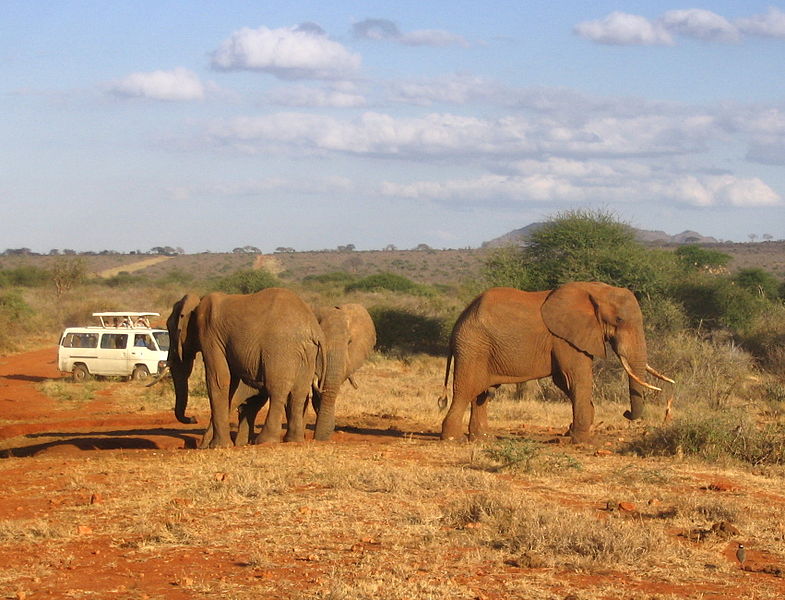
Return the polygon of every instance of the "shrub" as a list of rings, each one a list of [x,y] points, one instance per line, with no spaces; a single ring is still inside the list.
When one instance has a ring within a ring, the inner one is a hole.
[[[641,296],[662,294],[678,272],[676,259],[672,253],[648,250],[635,241],[633,230],[627,225],[618,221],[611,215],[598,211],[571,211],[556,216],[532,234],[529,245],[521,249],[503,249],[493,253],[485,265],[485,278],[493,285],[509,285],[527,290],[539,290],[552,289],[570,281],[599,281],[631,289]]]
[[[715,250],[706,249],[699,246],[691,245],[685,245],[678,248],[675,253],[681,264],[686,270],[703,271],[718,271],[724,269],[731,260],[731,256]]]
[[[711,276],[702,276],[693,278],[674,286],[674,296],[681,302],[694,326],[703,326],[707,325],[711,328],[728,328],[732,330],[742,330],[749,327],[761,313],[770,307],[770,303],[764,298],[743,288],[727,278]]]
[[[407,354],[420,352],[435,355],[444,355],[447,350],[449,335],[449,327],[444,318],[424,315],[402,308],[382,306],[369,307],[369,310],[377,331],[377,348],[382,351],[389,352],[398,352]]]
[[[342,284],[346,285],[352,282],[356,279],[355,276],[344,271],[335,271],[317,275],[309,275],[303,278],[303,282],[312,282],[330,284],[328,283]]]
[[[698,417],[680,419],[666,426],[657,428],[647,434],[642,438],[629,444],[627,450],[643,456],[675,456],[684,455],[693,456],[712,462],[729,458],[753,465],[785,465],[785,427],[781,424],[768,424],[759,429],[745,419],[744,415],[730,414],[724,411],[705,413]]]
[[[505,246],[494,250],[486,260],[482,269],[483,279],[491,286],[511,287],[523,290],[531,290],[536,289],[531,281],[529,270],[526,266],[525,252],[522,248],[514,246]]]
[[[194,279],[193,275],[177,269],[174,269],[167,272],[157,280],[160,285],[183,285],[190,284]]]
[[[126,271],[121,271],[120,273],[108,278],[100,280],[101,284],[111,288],[120,287],[127,287],[143,283],[144,279],[143,277],[137,275],[133,275]]]
[[[32,309],[25,301],[19,293],[14,291],[11,291],[0,294],[0,312],[7,318],[14,321],[20,320],[32,314]]]
[[[346,292],[359,291],[371,292],[384,290],[420,296],[430,296],[434,294],[432,289],[424,285],[418,284],[403,276],[388,272],[383,272],[367,276],[355,282],[348,284],[345,289]]]
[[[0,271],[0,287],[18,286],[23,287],[38,287],[48,285],[51,281],[51,274],[48,270],[32,266],[22,266],[10,269]]]
[[[58,257],[52,267],[51,274],[51,278],[55,286],[57,295],[60,296],[84,281],[87,275],[87,268],[84,259],[77,257]]]
[[[774,301],[780,297],[780,282],[774,275],[761,268],[747,268],[739,271],[733,277],[733,281],[740,287],[750,292]]]
[[[232,294],[248,294],[257,292],[267,288],[279,286],[281,282],[273,275],[265,270],[238,270],[231,274],[218,280],[215,285],[216,290]]]

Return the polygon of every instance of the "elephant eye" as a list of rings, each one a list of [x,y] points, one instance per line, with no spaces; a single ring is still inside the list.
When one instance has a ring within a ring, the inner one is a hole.
[[[616,324],[619,325],[623,324],[624,323],[624,319],[621,317],[617,317],[616,320]]]

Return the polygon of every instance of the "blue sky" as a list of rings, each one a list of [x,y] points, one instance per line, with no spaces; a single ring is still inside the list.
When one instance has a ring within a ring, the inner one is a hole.
[[[0,2],[0,195],[5,214],[0,224],[0,248],[144,251],[161,244],[184,248],[186,252],[225,251],[248,244],[269,252],[282,245],[304,251],[354,243],[357,248],[470,247],[562,211],[582,208],[609,211],[636,227],[676,233],[689,229],[724,240],[785,239],[785,3],[706,1],[702,3],[546,1],[316,2],[27,1]]]

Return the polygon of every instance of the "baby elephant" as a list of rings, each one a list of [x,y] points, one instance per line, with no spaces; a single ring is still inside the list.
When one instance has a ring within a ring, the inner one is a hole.
[[[348,303],[338,306],[322,307],[315,311],[317,319],[324,333],[326,365],[324,380],[314,390],[312,402],[317,413],[317,419],[314,440],[329,440],[335,426],[335,404],[342,383],[347,379],[355,386],[352,377],[372,352],[376,342],[376,330],[371,316],[361,304]]]
[[[325,344],[323,354],[326,365],[323,380],[314,385],[312,391],[312,402],[317,415],[314,440],[329,440],[335,426],[335,406],[341,385],[348,379],[355,386],[352,376],[362,365],[373,350],[376,342],[376,333],[374,324],[367,310],[361,304],[350,303],[337,306],[321,307],[314,312],[324,334]],[[256,413],[266,404],[267,398],[264,390],[259,392],[239,390],[232,404],[238,409],[239,424],[236,445],[247,444],[253,432]]]

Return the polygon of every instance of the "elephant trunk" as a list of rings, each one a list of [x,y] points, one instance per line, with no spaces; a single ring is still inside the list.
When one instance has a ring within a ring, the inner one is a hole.
[[[624,416],[631,421],[643,418],[644,404],[644,399],[643,390],[647,388],[656,390],[660,389],[646,383],[644,379],[646,372],[646,361],[645,357],[629,361],[620,355],[621,362],[628,375],[629,379],[630,410],[624,412]]]
[[[192,369],[193,363],[185,364],[179,361],[175,361],[170,366],[175,393],[175,404],[174,411],[176,419],[181,423],[186,424],[192,424],[196,423],[196,418],[184,415],[188,405],[189,388],[188,381]]]
[[[329,350],[326,356],[327,364],[324,381],[322,388],[315,429],[314,439],[321,441],[329,440],[335,426],[335,406],[340,387],[345,377],[345,360],[342,352],[335,350]]]

